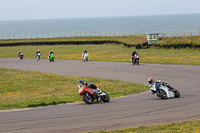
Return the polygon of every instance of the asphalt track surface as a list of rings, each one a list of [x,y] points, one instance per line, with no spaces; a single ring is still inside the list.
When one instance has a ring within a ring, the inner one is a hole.
[[[129,63],[94,62],[85,63],[81,61],[63,60],[57,60],[51,63],[46,60],[37,61],[32,59],[25,59],[21,61],[18,59],[0,59],[0,67],[22,70],[35,71],[67,75],[72,75],[93,77],[129,81],[147,84],[147,79],[151,76],[156,79],[160,79],[167,82],[171,85],[179,90],[181,94],[181,97],[167,100],[162,100],[155,95],[151,95],[150,92],[146,92],[121,98],[112,98],[109,103],[101,103],[90,105],[84,103],[68,104],[61,104],[52,106],[40,107],[14,111],[0,111],[0,132],[7,133],[25,133],[38,132],[42,133],[46,132],[51,133],[58,132],[60,133],[65,132],[81,132],[99,130],[104,130],[134,127],[149,125],[155,125],[164,123],[179,122],[188,120],[199,119],[200,117],[200,66],[169,65],[149,64],[142,64],[138,66],[134,66]]]

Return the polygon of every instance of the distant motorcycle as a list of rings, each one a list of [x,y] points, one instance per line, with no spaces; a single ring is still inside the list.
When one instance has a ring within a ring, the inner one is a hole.
[[[20,60],[23,60],[23,54],[22,51],[19,55]]]
[[[54,62],[55,56],[56,55],[52,54],[49,56],[49,61],[52,62]]]
[[[79,95],[82,96],[83,101],[88,104],[93,104],[95,102],[101,102],[101,101],[105,102],[109,102],[110,100],[110,99],[109,95],[105,92],[100,90],[98,86],[97,89],[93,89],[80,83],[78,85],[79,91]],[[95,95],[96,94],[98,95]]]
[[[157,89],[155,88],[155,84],[151,85],[150,89],[153,95],[154,94],[156,93],[158,97],[162,98],[160,99],[164,99],[175,98],[173,97],[177,98],[180,97],[180,92],[176,89],[173,88],[172,90],[169,89],[168,84],[169,83],[165,82],[160,84],[159,89]]]
[[[41,53],[37,53],[36,59],[37,61],[40,60]]]
[[[88,62],[88,58],[89,54],[87,53],[85,53],[82,58],[83,58],[84,63],[85,62]]]
[[[134,55],[136,56],[131,56],[131,60],[133,65],[137,64],[138,66],[139,64],[139,55]]]

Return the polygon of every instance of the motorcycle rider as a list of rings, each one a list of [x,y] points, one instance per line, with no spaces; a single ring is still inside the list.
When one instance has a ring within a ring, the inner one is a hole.
[[[24,54],[23,53],[21,49],[19,52],[19,57],[20,59],[20,54]]]
[[[133,57],[138,54],[136,51],[133,51],[132,54]]]
[[[139,54],[135,51],[134,52],[133,50],[132,54],[131,58],[132,56],[132,62],[135,58],[134,57]]]
[[[86,48],[83,53],[83,56],[86,52],[87,54],[87,52]]]
[[[84,85],[84,81],[83,80],[80,80],[79,79],[78,84],[81,89],[82,85]]]
[[[53,51],[52,49],[49,55],[49,60],[50,58],[50,56],[55,53]]]
[[[39,49],[38,49],[36,53],[36,58],[39,52],[41,57],[41,53]]]
[[[152,86],[155,85],[153,86],[157,89],[155,90],[159,89],[160,85],[162,85],[162,84],[169,88],[169,90],[174,90],[174,88],[170,86],[167,82],[163,82],[160,80],[156,80],[154,83],[154,80],[151,76],[150,78],[149,76],[148,81],[151,87]]]
[[[21,53],[23,53],[21,49],[19,52],[19,57]]]
[[[150,89],[151,87],[156,88],[152,91],[153,95],[155,93],[158,88],[159,90],[160,82],[162,81],[158,80],[157,82],[154,82],[154,80],[151,76],[150,78],[149,76],[148,81],[150,85]]]
[[[87,53],[89,55],[86,49],[85,49],[83,53],[82,52],[82,57],[84,60],[84,57]]]
[[[92,83],[88,83],[83,81],[84,80],[79,80],[79,82],[77,83],[84,85],[86,87],[88,87],[96,90],[97,88],[97,86]]]
[[[49,55],[54,54],[54,53],[52,49]]]

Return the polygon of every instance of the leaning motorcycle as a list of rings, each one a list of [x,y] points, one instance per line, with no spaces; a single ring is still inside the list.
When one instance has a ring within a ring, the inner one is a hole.
[[[93,89],[84,85],[85,84],[80,84],[79,82],[78,86],[79,90],[79,95],[82,96],[83,101],[88,104],[92,104],[96,102],[101,102],[101,101],[105,102],[109,102],[110,100],[110,99],[109,95],[105,92],[100,90],[98,86],[97,89]]]
[[[155,84],[154,84],[150,86],[150,91],[151,89],[152,94],[157,94],[157,97],[161,97],[159,98],[164,99],[175,98],[173,97],[177,98],[180,97],[180,93],[177,89],[173,88],[172,90],[169,88],[167,83],[165,82],[161,84],[160,83],[159,89],[157,89],[155,88]]]
[[[54,62],[55,56],[56,55],[52,54],[49,56],[49,61],[52,62]]]
[[[139,64],[139,55],[134,55],[136,56],[131,56],[131,60],[133,65],[137,64],[138,66]]]

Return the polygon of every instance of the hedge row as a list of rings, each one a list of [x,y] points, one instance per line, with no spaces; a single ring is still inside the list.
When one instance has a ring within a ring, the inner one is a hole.
[[[135,47],[139,49],[140,48],[142,48],[156,47],[163,48],[180,48],[200,48],[200,42],[195,43],[191,42],[185,43],[187,42],[182,43],[178,43],[162,44],[161,43],[155,44],[150,44],[149,46],[147,42],[135,44],[131,44],[119,41],[115,41],[101,40],[96,40],[94,41],[50,41],[34,42],[24,42],[8,43],[0,43],[0,46],[16,46],[33,45],[75,45],[94,44],[113,44],[122,45],[128,47]]]

